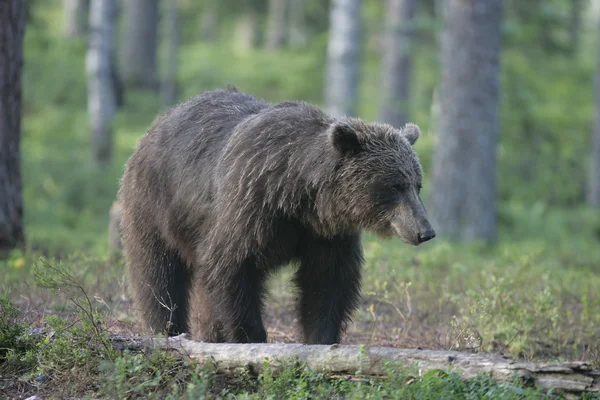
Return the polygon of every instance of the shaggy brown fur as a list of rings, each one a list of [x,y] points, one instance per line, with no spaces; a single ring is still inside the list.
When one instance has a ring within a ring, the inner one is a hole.
[[[139,143],[126,168],[119,195],[123,210],[123,244],[135,297],[147,327],[172,334],[189,331],[198,340],[240,342],[265,342],[266,336],[262,316],[266,277],[280,266],[290,263],[297,264],[295,281],[300,293],[298,312],[306,343],[337,343],[343,328],[357,304],[360,290],[362,255],[360,231],[368,230],[387,236],[395,233],[408,243],[417,244],[435,236],[418,195],[422,177],[420,163],[411,146],[420,134],[415,124],[399,130],[384,124],[369,124],[353,118],[336,119],[303,102],[288,102],[272,105],[232,89],[207,92],[179,105],[160,116]]]

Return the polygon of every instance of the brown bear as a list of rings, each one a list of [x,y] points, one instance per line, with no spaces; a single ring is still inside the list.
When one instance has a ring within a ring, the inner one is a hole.
[[[294,282],[299,290],[298,314],[305,343],[328,344],[337,342],[359,299],[363,258],[360,231],[368,230],[386,237],[395,234],[409,244],[417,245],[435,237],[419,195],[423,171],[412,146],[419,136],[419,129],[411,123],[399,130],[387,124],[367,123],[355,118],[335,118],[304,102],[288,102],[272,105],[231,88],[206,92],[163,113],[140,141],[126,168],[119,193],[123,216],[122,223],[124,252],[135,299],[147,328],[172,334],[188,332],[197,340],[220,342],[265,342],[267,337],[262,318],[266,278],[281,266],[292,264],[296,266]]]

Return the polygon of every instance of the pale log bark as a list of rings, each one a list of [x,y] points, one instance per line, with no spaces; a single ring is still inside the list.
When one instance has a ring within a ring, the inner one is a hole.
[[[92,160],[99,165],[105,165],[110,161],[112,153],[112,122],[117,109],[114,76],[114,51],[115,23],[118,10],[116,0],[91,0],[90,15],[90,28],[89,45],[86,60],[86,67],[88,90],[88,111],[92,135]]]
[[[121,75],[126,85],[134,87],[156,88],[158,83],[157,68],[158,28],[158,0],[126,0],[124,6],[123,45],[121,49],[120,66]]]
[[[384,52],[382,73],[381,102],[381,120],[399,128],[405,125],[408,121],[408,108],[410,96],[410,85],[412,77],[412,64],[411,44],[413,39],[414,25],[414,18],[417,6],[417,0],[387,0],[384,40]]]
[[[354,116],[356,112],[356,107],[359,82],[359,72],[361,32],[361,0],[333,0],[331,4],[329,36],[327,51],[327,60],[324,97],[326,106],[329,112],[335,116]]]
[[[20,146],[21,136],[22,78],[23,50],[23,41],[25,30],[25,3],[21,0],[7,0],[0,2],[0,250],[9,250],[21,244],[24,240],[23,227],[23,211]]]
[[[225,373],[234,372],[241,369],[248,369],[256,373],[263,372],[265,360],[276,361],[269,366],[275,368],[284,363],[301,363],[313,370],[337,374],[358,374],[370,376],[386,375],[386,362],[399,363],[407,367],[415,367],[420,375],[434,369],[452,369],[464,378],[471,378],[479,374],[489,374],[498,381],[512,383],[517,377],[525,384],[531,384],[543,389],[579,394],[587,392],[600,392],[600,370],[595,370],[586,362],[531,363],[514,361],[497,354],[472,354],[459,352],[416,349],[402,349],[379,347],[365,347],[353,345],[256,344],[219,344],[190,341],[185,334],[167,339],[153,338],[133,338],[121,336],[113,336],[114,347],[134,349],[151,348],[173,349],[214,366],[217,372]]]
[[[442,35],[442,75],[440,91],[441,116],[435,144],[432,173],[433,189],[428,210],[435,229],[439,235],[457,239],[494,241],[496,233],[496,154],[499,131],[499,57],[501,41],[502,0],[447,0],[445,4],[446,28]]]

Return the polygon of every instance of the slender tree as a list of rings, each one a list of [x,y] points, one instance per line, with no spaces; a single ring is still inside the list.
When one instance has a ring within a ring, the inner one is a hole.
[[[116,19],[118,11],[117,0],[91,0],[90,15],[90,28],[89,45],[86,60],[86,67],[88,91],[88,111],[92,135],[91,145],[92,159],[96,165],[105,165],[110,161],[112,153],[112,122],[117,109],[117,95],[115,82],[114,65]]]
[[[158,84],[157,66],[158,30],[159,15],[158,10],[158,0],[126,0],[124,4],[123,44],[121,48],[120,69],[122,77],[127,86],[153,88]]]
[[[20,160],[21,115],[22,93],[22,87],[23,41],[25,29],[25,3],[21,0],[2,0],[0,4],[0,250],[9,250],[19,245],[24,241],[22,187]]]
[[[162,101],[164,105],[171,105],[176,101],[177,95],[177,83],[179,28],[179,13],[177,0],[172,0],[165,3],[166,11],[165,25],[166,49],[166,53],[167,63],[161,89]]]
[[[200,34],[203,41],[209,42],[213,41],[217,38],[218,26],[219,4],[219,0],[205,0],[204,5],[200,18]]]
[[[239,43],[243,49],[251,49],[257,46],[259,34],[259,25],[258,20],[259,14],[257,10],[257,0],[242,0],[242,11],[236,27],[236,37],[239,38]]]
[[[595,95],[595,119],[592,140],[592,160],[589,179],[588,196],[588,204],[595,207],[600,207],[600,19],[598,19],[596,52]]]
[[[429,212],[437,232],[452,238],[494,240],[496,232],[496,154],[499,131],[499,58],[501,43],[502,0],[446,0],[445,5],[445,29],[442,35],[442,78],[440,88],[441,115],[433,159],[433,190]]]
[[[268,21],[268,26],[266,40],[266,48],[270,50],[277,50],[284,46],[286,39],[286,32],[287,0],[269,0]]]
[[[384,54],[382,71],[381,106],[381,120],[397,127],[401,127],[408,122],[408,108],[412,70],[411,44],[414,30],[414,20],[417,4],[417,0],[387,0],[384,42]]]
[[[63,0],[64,18],[64,35],[72,38],[81,36],[86,32],[87,24],[87,14],[89,7],[89,0]]]
[[[327,51],[327,66],[324,97],[327,109],[334,115],[355,115],[356,107],[359,78],[359,65],[361,34],[361,0],[331,0],[329,37]]]
[[[582,10],[584,5],[582,0],[571,0],[571,5],[569,19],[569,43],[571,51],[577,52],[579,45],[580,39],[581,20]]]
[[[288,0],[289,2],[288,9],[289,7],[288,16],[288,31],[287,35],[289,44],[292,47],[297,48],[305,46],[307,42],[307,34],[305,16],[306,0]]]

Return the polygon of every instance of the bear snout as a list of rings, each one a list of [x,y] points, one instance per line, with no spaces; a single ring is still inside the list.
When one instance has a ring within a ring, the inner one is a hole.
[[[408,219],[398,216],[391,221],[391,226],[395,234],[404,242],[411,245],[417,246],[436,237],[436,233],[427,220],[424,220],[420,223],[416,223],[410,218]]]
[[[432,239],[435,238],[436,234],[434,230],[433,229],[429,229],[424,232],[419,234],[419,244],[422,243],[423,243]]]

